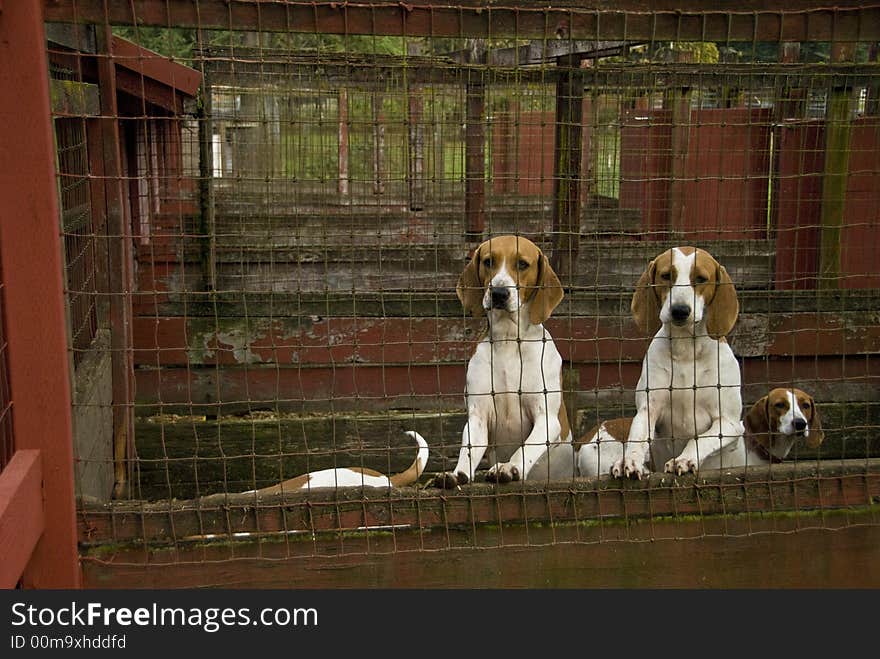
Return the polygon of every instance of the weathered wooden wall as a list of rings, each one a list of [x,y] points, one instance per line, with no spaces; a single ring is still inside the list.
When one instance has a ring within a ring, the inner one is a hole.
[[[878,583],[877,497],[880,492],[877,461],[853,460],[822,464],[814,462],[670,478],[657,474],[642,482],[599,479],[550,484],[515,483],[504,486],[476,483],[454,493],[427,488],[319,490],[258,499],[253,495],[221,494],[188,501],[83,504],[79,518],[85,582],[94,587],[202,587],[217,584],[239,587],[570,587],[867,586]],[[800,561],[783,560],[782,552],[798,551]]]
[[[481,546],[470,546],[464,538],[460,547],[426,552],[420,543],[423,533],[405,540],[400,532],[389,537],[348,538],[341,555],[330,553],[340,544],[317,545],[321,554],[289,557],[290,542],[238,544],[235,552],[227,547],[86,552],[83,558],[84,587],[101,589],[132,588],[468,588],[875,588],[880,586],[880,532],[874,523],[834,528],[834,524],[847,525],[861,516],[844,512],[813,517],[766,519],[752,517],[646,522],[630,525],[620,542],[609,532],[608,541],[585,543],[559,541],[557,529],[504,529],[504,541],[492,529],[482,531]],[[664,534],[664,539],[652,539],[651,532]],[[630,537],[642,533],[637,541]]]

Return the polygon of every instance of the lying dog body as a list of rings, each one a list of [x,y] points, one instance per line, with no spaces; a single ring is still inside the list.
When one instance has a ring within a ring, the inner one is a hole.
[[[776,388],[753,404],[745,417],[743,436],[723,450],[709,456],[700,467],[704,469],[727,468],[764,465],[780,462],[787,458],[798,439],[803,438],[808,448],[816,448],[825,440],[818,409],[813,398],[801,389]],[[632,422],[631,416],[607,420],[595,425],[576,442],[578,474],[583,477],[594,478],[608,473],[612,466],[623,457],[625,443],[628,438]]]
[[[423,437],[415,431],[406,431],[406,434],[415,440],[418,446],[418,450],[415,460],[406,470],[390,477],[371,469],[351,467],[330,468],[307,473],[284,481],[275,485],[260,489],[247,491],[246,494],[255,494],[262,496],[316,488],[365,487],[402,487],[416,483],[423,472],[429,458],[429,448]]]
[[[489,239],[479,246],[459,279],[456,291],[465,310],[476,316],[487,316],[487,332],[478,343],[467,367],[465,391],[468,419],[463,431],[458,461],[453,471],[438,475],[434,480],[436,487],[453,488],[472,481],[477,467],[487,451],[491,465],[486,477],[488,481],[505,482],[523,479],[570,479],[574,474],[573,454],[569,424],[562,398],[561,381],[562,358],[543,324],[563,298],[562,287],[547,258],[535,244],[524,237],[509,235]]]

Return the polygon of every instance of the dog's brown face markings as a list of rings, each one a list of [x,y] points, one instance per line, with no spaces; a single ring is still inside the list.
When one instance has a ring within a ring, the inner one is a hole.
[[[734,285],[725,268],[707,251],[689,246],[675,248],[685,256],[695,254],[693,266],[687,276],[695,295],[700,296],[706,306],[706,324],[708,333],[714,338],[721,339],[731,330],[737,319],[739,307]],[[631,305],[632,314],[638,326],[647,333],[654,334],[660,327],[660,311],[679,275],[675,262],[673,248],[665,251],[652,260],[638,281]]]
[[[521,299],[530,302],[530,322],[535,325],[545,322],[563,298],[563,289],[546,256],[532,241],[520,236],[506,235],[487,240],[478,247],[459,279],[456,292],[464,308],[473,315],[478,317],[484,314],[483,299],[486,289],[497,274],[505,271],[511,277],[520,293]]]
[[[789,390],[794,397],[808,424],[808,430],[805,436],[806,445],[811,448],[817,448],[824,440],[824,434],[818,409],[814,399],[807,393],[799,389],[776,388],[760,399],[752,406],[744,421],[746,433],[751,439],[767,450],[771,447],[773,436],[780,433],[780,421],[791,409],[791,402]]]

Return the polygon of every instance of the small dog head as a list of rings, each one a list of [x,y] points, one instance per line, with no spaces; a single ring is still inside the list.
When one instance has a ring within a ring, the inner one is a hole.
[[[675,247],[662,253],[652,260],[638,281],[632,300],[631,311],[639,329],[652,335],[664,324],[693,327],[704,322],[709,335],[716,339],[727,335],[737,320],[739,307],[735,286],[725,268],[716,261],[707,251],[691,247]]]
[[[804,437],[808,447],[816,448],[825,440],[818,409],[813,398],[802,390],[796,389],[776,388],[759,400],[750,409],[744,421],[746,433],[750,435],[771,454],[781,459],[787,455],[797,438]]]
[[[535,325],[545,322],[563,298],[563,289],[547,258],[534,243],[522,236],[506,235],[487,240],[476,249],[472,258],[460,276],[456,291],[465,310],[477,317],[490,310],[499,310],[515,313],[528,304],[529,321]]]

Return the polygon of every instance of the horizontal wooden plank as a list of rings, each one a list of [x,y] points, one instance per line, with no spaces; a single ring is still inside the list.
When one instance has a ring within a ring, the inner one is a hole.
[[[296,532],[313,533],[395,526],[422,529],[466,528],[476,524],[515,524],[581,522],[589,520],[655,518],[672,515],[697,515],[818,510],[871,505],[880,494],[880,460],[860,460],[788,463],[766,467],[700,473],[673,478],[666,474],[654,474],[641,482],[616,479],[580,479],[548,484],[525,481],[503,485],[475,482],[457,491],[411,488],[351,488],[279,494],[259,500],[253,494],[220,494],[188,501],[83,503],[78,518],[82,544],[135,543],[150,547],[237,537],[246,532],[252,540]]]
[[[548,3],[517,0],[487,7],[485,2],[460,2],[447,6],[420,0],[405,4],[378,0],[355,3],[324,2],[287,4],[257,1],[228,3],[222,0],[140,0],[128,3],[106,3],[101,0],[45,0],[45,16],[47,21],[131,24],[136,21],[139,26],[177,27],[318,33],[464,37],[503,37],[564,39],[711,40],[770,41],[851,40],[880,38],[880,20],[876,6],[863,6],[855,2],[838,2],[832,11],[825,3],[752,2],[708,8],[699,2],[651,4],[636,2],[627,5],[600,3],[587,7],[573,3]]]
[[[381,414],[276,415],[267,413],[208,420],[202,417],[157,416],[138,420],[135,425],[137,472],[135,496],[148,500],[193,497],[221,492],[235,492],[264,487],[313,470],[342,466],[367,467],[390,475],[405,470],[415,458],[415,445],[402,431],[415,430],[421,433],[431,447],[425,474],[453,469],[457,459],[467,413],[462,408],[428,413],[392,411]],[[800,440],[789,457],[794,461],[826,459],[880,458],[880,402],[830,402],[817,396],[826,441],[817,449],[810,449]],[[598,421],[636,413],[631,397],[627,403],[607,403],[569,411],[577,438],[587,431]],[[487,458],[480,468],[489,468]]]
[[[133,320],[135,365],[149,367],[262,364],[297,365],[365,364],[421,364],[468,361],[485,321],[445,318],[335,318],[323,317],[228,319],[224,318],[138,317]],[[775,314],[742,314],[729,339],[735,353],[741,356],[797,356],[873,354],[880,351],[880,325],[874,312],[818,313],[792,313],[782,310]],[[551,318],[546,325],[565,361],[580,363],[597,363],[641,360],[649,343],[629,316],[585,318]]]
[[[380,317],[433,318],[442,317],[463,318],[463,312],[453,287],[428,290],[403,290],[396,288],[379,291],[356,290],[343,291],[328,289],[317,291],[253,291],[238,289],[209,292],[198,289],[174,271],[168,271],[168,287],[158,288],[160,292],[170,291],[174,294],[169,301],[158,306],[149,315],[216,318],[293,318],[306,316],[329,317]],[[880,292],[872,290],[845,289],[832,291],[766,290],[739,290],[741,313],[810,312],[875,311],[880,308]],[[633,289],[620,286],[613,290],[598,290],[594,287],[567,287],[565,297],[555,313],[555,318],[610,316],[628,317]]]
[[[15,452],[10,461],[0,473],[0,557],[0,588],[8,589],[16,586],[44,530],[45,523],[42,484],[42,462],[39,450],[20,450]]]
[[[464,361],[457,363],[390,365],[339,364],[323,367],[253,365],[224,367],[136,369],[136,412],[141,415],[160,413],[205,414],[214,415],[262,410],[291,412],[341,410],[367,411],[385,409],[449,409],[463,404],[465,365]],[[812,356],[797,358],[744,358],[741,363],[744,386],[763,388],[808,383],[822,384],[824,388],[848,388],[848,383],[876,388],[880,358],[876,355],[859,355],[848,358]],[[639,377],[641,362],[634,360],[593,364],[566,365],[573,383],[567,390],[583,394],[585,399],[611,388],[631,392]]]
[[[848,510],[801,514],[705,516],[698,519],[677,518],[568,526],[562,524],[506,525],[502,528],[476,527],[467,531],[449,529],[435,535],[404,529],[335,538],[243,542],[195,547],[113,549],[112,554],[99,549],[82,557],[85,588],[188,588],[205,587],[246,588],[641,588],[875,588],[880,586],[880,530],[873,512]],[[638,566],[636,572],[621,566]]]

